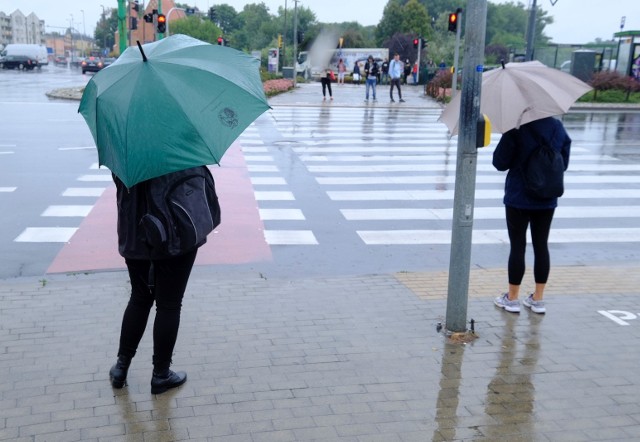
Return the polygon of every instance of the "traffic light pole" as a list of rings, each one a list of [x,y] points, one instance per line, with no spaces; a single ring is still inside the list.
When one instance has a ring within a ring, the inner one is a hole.
[[[162,15],[162,0],[158,0],[158,15]],[[164,38],[164,33],[157,33],[157,39],[159,40]]]
[[[475,0],[467,3],[464,56],[460,111],[453,216],[446,317],[445,328],[451,332],[466,332],[471,247],[472,243],[473,216],[475,197],[475,185],[477,169],[477,151],[476,142],[477,124],[480,114],[481,87],[483,67],[487,8],[487,0]]]
[[[537,9],[536,0],[532,0],[530,13],[529,14],[527,30],[527,42],[525,58],[526,61],[532,61],[533,59],[535,32],[536,17]]]
[[[293,42],[293,54],[294,62],[293,71],[294,69],[293,78],[293,87],[295,88],[297,84],[297,74],[296,70],[295,61],[297,57],[297,6],[298,0],[294,0],[294,14],[293,33],[294,37]]]
[[[454,53],[454,66],[452,80],[452,85],[451,98],[453,99],[457,93],[457,83],[458,71],[459,55],[459,51],[461,31],[461,22],[460,18],[462,14],[462,9],[458,8],[456,12],[457,16],[456,25],[456,39]]]
[[[126,0],[118,0],[118,23],[119,49],[119,53],[122,54],[126,50],[127,46],[127,40],[126,11]]]

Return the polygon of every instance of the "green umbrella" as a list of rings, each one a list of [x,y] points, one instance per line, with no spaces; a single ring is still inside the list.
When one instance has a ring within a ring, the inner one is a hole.
[[[117,61],[99,72],[88,82],[82,97],[79,110],[89,127],[98,150],[100,165],[105,165],[129,187],[148,179],[199,165],[218,163],[227,149],[245,128],[269,108],[259,74],[259,60],[231,48],[211,44],[183,35],[174,35],[160,41],[128,48]]]

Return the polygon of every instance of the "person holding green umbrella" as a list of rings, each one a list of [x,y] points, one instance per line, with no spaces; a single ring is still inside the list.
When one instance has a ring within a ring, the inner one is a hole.
[[[79,110],[88,125],[98,149],[99,164],[107,166],[112,172],[117,191],[119,252],[124,257],[131,283],[131,295],[123,316],[117,358],[109,373],[112,388],[121,388],[127,385],[127,374],[145,330],[151,307],[157,305],[153,329],[153,369],[151,381],[151,394],[158,394],[186,383],[187,373],[170,369],[179,329],[182,302],[198,248],[206,242],[206,236],[221,222],[213,178],[206,165],[219,163],[226,150],[248,125],[269,108],[259,74],[259,60],[231,48],[209,44],[184,35],[174,35],[155,42],[128,48],[117,61],[92,77],[84,91]]]

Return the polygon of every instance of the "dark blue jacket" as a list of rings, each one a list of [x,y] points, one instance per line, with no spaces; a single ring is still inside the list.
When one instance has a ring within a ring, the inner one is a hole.
[[[503,134],[493,154],[493,166],[500,171],[508,171],[505,183],[505,193],[503,201],[506,206],[522,209],[547,209],[557,207],[557,198],[545,199],[541,200],[528,197],[525,193],[521,169],[523,164],[528,157],[539,144],[536,140],[540,137],[548,141],[551,146],[560,151],[564,161],[566,170],[569,163],[571,141],[562,124],[557,118],[548,117],[521,126],[519,129],[513,129]]]

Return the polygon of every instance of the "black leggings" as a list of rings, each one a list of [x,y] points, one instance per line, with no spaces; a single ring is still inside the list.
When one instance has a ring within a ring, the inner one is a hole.
[[[133,358],[144,333],[151,308],[155,300],[156,306],[156,313],[153,330],[153,345],[154,349],[153,362],[156,369],[163,369],[169,367],[177,338],[183,297],[194,261],[197,253],[197,249],[184,255],[160,260],[125,260],[128,269],[132,287],[131,296],[124,313],[122,324],[118,354]]]
[[[527,237],[526,233],[529,224],[531,228],[531,235],[534,254],[534,279],[536,283],[543,284],[547,282],[550,270],[550,257],[548,247],[548,238],[555,209],[532,210],[520,209],[506,206],[506,218],[510,244],[510,253],[508,263],[508,274],[509,284],[520,285],[525,274],[525,254]]]
[[[323,96],[326,96],[326,89],[328,88],[329,93],[330,97],[332,97],[331,80],[328,78],[323,77],[322,79],[321,77],[322,90]]]

